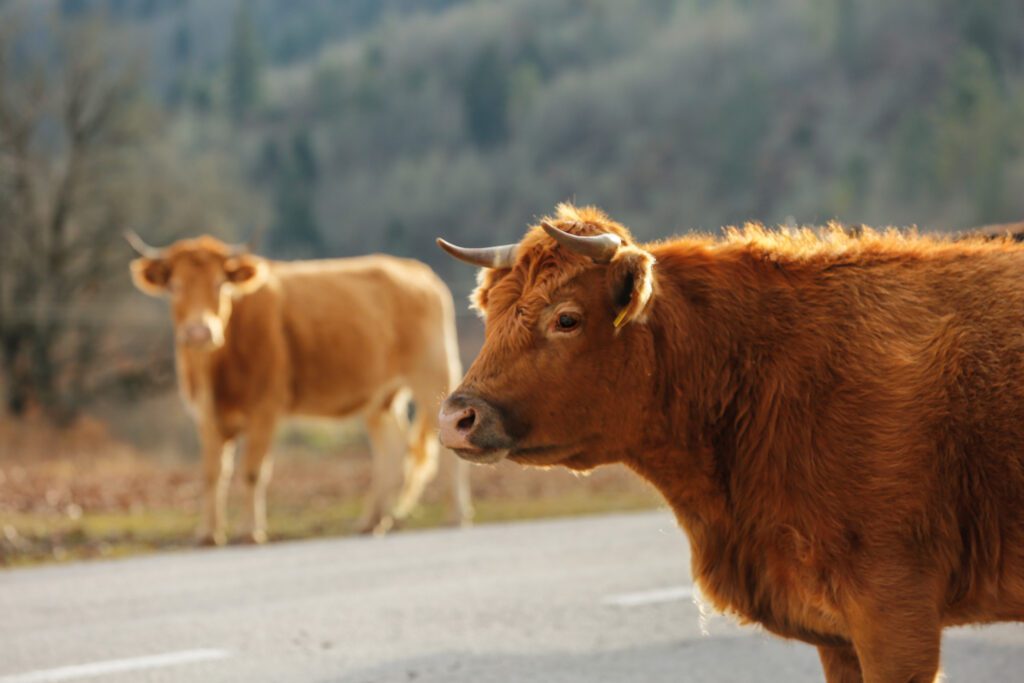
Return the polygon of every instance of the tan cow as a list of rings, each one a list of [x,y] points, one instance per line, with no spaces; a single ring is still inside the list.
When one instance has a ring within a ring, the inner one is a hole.
[[[130,264],[134,283],[142,292],[171,299],[176,338],[176,359],[181,395],[196,420],[201,444],[204,479],[204,509],[198,535],[202,543],[224,543],[226,495],[233,464],[233,446],[239,438],[245,437],[243,471],[249,494],[244,534],[255,543],[266,540],[265,492],[272,468],[268,450],[277,422],[286,415],[337,417],[363,415],[373,450],[373,474],[358,529],[383,531],[410,512],[437,468],[436,417],[440,401],[461,376],[451,295],[444,283],[423,263],[380,255],[357,258],[286,263],[269,261],[206,236],[177,242],[162,250],[149,247],[133,236],[130,240],[141,256]],[[453,521],[466,522],[472,517],[467,470],[448,452],[442,460]],[[415,401],[416,413],[409,440],[408,399]]]
[[[596,209],[563,206],[513,246],[473,251],[444,244],[452,254],[484,267],[473,300],[486,319],[485,344],[461,385],[443,405],[441,441],[470,460],[584,468],[622,461],[661,490],[691,542],[693,575],[712,604],[779,635],[816,645],[828,680],[833,683],[925,683],[937,677],[943,627],[1024,618],[1024,247],[1008,239],[947,239],[866,231],[856,238],[839,229],[774,233],[754,225],[720,240],[697,236],[637,245],[626,229]]]

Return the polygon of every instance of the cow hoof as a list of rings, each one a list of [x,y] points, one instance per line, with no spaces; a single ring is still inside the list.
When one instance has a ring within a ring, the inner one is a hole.
[[[203,534],[196,538],[196,544],[201,547],[208,547],[223,546],[226,542],[226,538],[224,534]]]
[[[473,526],[473,515],[457,516],[449,515],[444,518],[443,525],[447,527],[460,528],[469,528]]]
[[[362,535],[367,535],[373,532],[376,527],[378,526],[379,522],[374,520],[366,520],[362,519],[352,523],[352,531],[357,534]]]
[[[387,516],[382,519],[373,527],[372,532],[374,536],[382,536],[396,528],[396,521],[392,516]]]
[[[267,533],[264,531],[255,531],[242,535],[239,539],[239,543],[246,545],[261,545],[266,543],[268,539]]]

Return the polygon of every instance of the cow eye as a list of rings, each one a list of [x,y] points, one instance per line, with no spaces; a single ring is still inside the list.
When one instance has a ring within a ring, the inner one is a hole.
[[[579,316],[569,313],[561,313],[556,320],[556,326],[559,331],[568,331],[573,329],[578,326],[580,321]]]

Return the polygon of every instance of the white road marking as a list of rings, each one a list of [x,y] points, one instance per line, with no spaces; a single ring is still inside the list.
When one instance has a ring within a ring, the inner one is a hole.
[[[629,607],[694,599],[695,594],[693,586],[675,586],[665,588],[646,591],[613,595],[605,597],[602,601],[603,604],[624,607]]]
[[[0,676],[0,683],[49,683],[98,676],[104,674],[132,671],[223,659],[230,657],[232,653],[221,649],[198,649],[172,652],[154,655],[131,658],[111,660],[32,671],[6,676]]]

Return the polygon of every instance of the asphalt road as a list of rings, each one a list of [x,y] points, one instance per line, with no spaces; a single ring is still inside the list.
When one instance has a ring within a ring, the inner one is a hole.
[[[815,651],[806,645],[784,642],[720,616],[703,617],[692,597],[687,543],[668,513],[660,512],[398,534],[389,537],[314,541],[187,552],[133,559],[0,572],[0,683],[38,683],[52,681],[281,681],[482,683],[512,681],[560,682],[822,681]],[[947,681],[1024,681],[1024,625],[1001,625],[982,629],[948,631],[943,645]]]

